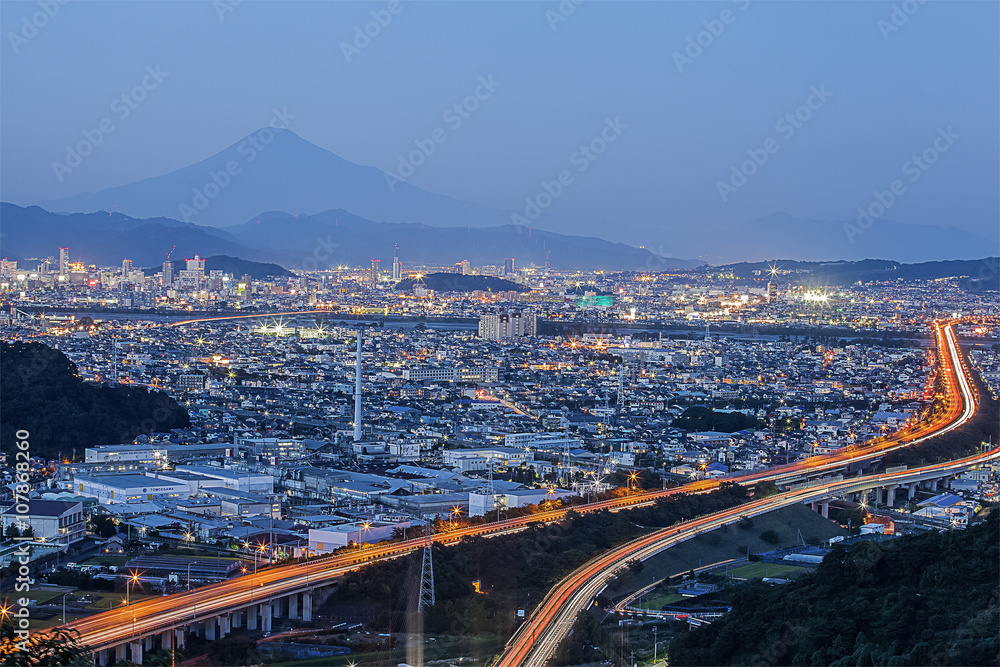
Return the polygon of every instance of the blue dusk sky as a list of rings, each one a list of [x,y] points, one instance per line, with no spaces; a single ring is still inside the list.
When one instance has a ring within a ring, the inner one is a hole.
[[[847,220],[898,179],[906,185],[885,216],[906,223],[958,227],[991,240],[998,239],[1000,169],[998,7],[996,2],[619,1],[473,2],[282,2],[259,0],[0,2],[0,199],[23,205],[154,177],[202,160],[271,122],[275,109],[289,113],[288,130],[350,161],[388,171],[436,131],[445,138],[408,181],[426,190],[513,211],[563,170],[573,170],[575,180],[554,202],[550,211],[564,217],[605,220],[633,232],[728,228],[777,211],[809,219]],[[101,129],[114,126],[73,173],[57,174],[52,163],[66,159],[66,147]]]

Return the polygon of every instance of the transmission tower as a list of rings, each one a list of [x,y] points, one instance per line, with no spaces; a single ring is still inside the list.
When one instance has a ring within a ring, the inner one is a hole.
[[[418,607],[418,613],[424,613],[427,609],[435,604],[435,598],[432,555],[431,527],[428,523],[427,531],[425,535],[423,559],[422,562],[420,587]]]

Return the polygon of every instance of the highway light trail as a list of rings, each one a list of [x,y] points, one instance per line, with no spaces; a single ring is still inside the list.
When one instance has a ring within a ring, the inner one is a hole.
[[[497,667],[542,667],[570,631],[578,613],[584,610],[613,577],[635,560],[644,560],[672,546],[729,523],[794,504],[815,501],[835,494],[854,492],[860,488],[901,483],[926,473],[947,473],[964,469],[971,464],[996,459],[1000,454],[1000,446],[989,452],[954,461],[886,474],[847,479],[792,490],[659,530],[599,555],[570,574],[552,589],[508,643]],[[949,395],[948,410],[933,424],[912,434],[895,446],[914,444],[951,431],[971,419],[977,408],[976,396],[969,378],[969,371],[960,352],[951,324],[940,326],[934,323],[937,342],[946,352],[941,359]],[[818,465],[809,467],[810,472],[827,466]],[[883,453],[886,447],[877,447]]]

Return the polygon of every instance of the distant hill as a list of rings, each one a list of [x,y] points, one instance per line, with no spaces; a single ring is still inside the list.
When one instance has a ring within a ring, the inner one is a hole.
[[[977,283],[973,287],[979,290],[997,290],[1000,285],[1000,256],[969,260],[936,261],[905,264],[897,261],[870,259],[859,261],[821,262],[808,262],[789,260],[773,260],[765,262],[744,262],[716,267],[728,269],[738,278],[765,281],[770,280],[769,267],[777,267],[780,273],[772,279],[778,283],[791,283],[809,286],[846,285],[858,282],[929,280],[951,277],[966,277]]]
[[[66,215],[52,213],[38,207],[22,207],[8,203],[0,203],[0,218],[2,225],[2,253],[23,258],[42,258],[57,255],[59,246],[69,246],[71,260],[103,266],[119,266],[124,258],[132,259],[134,266],[155,266],[161,264],[172,249],[174,257],[225,255],[259,261],[274,253],[243,247],[237,240],[223,232],[166,218],[137,219],[118,213],[78,213]]]
[[[570,236],[509,225],[481,228],[435,227],[419,223],[373,222],[341,209],[313,215],[291,215],[275,212],[261,214],[249,222],[222,230],[244,246],[256,248],[269,248],[298,256],[297,264],[283,264],[292,268],[366,265],[372,257],[383,259],[383,268],[391,258],[394,244],[399,244],[401,261],[408,265],[442,266],[468,258],[474,265],[501,265],[506,257],[515,257],[518,267],[533,263],[564,269],[585,268],[614,270],[631,269],[691,268],[703,264],[698,261],[661,258],[646,250],[590,237]]]
[[[439,292],[470,292],[474,291],[503,292],[512,291],[521,293],[530,291],[531,289],[517,283],[499,278],[488,276],[465,275],[450,273],[435,273],[424,276],[420,279],[407,279],[400,282],[394,287],[398,291],[412,291],[415,287],[419,286]]]
[[[249,275],[255,279],[263,279],[275,277],[295,276],[292,272],[276,264],[270,263],[253,262],[239,258],[222,255],[205,257],[205,271],[220,270],[225,273],[237,276]],[[175,274],[186,267],[186,259],[172,260],[173,269]],[[145,276],[152,276],[162,271],[162,265],[143,269]]]
[[[149,432],[149,424],[157,433],[190,425],[188,414],[173,398],[163,392],[128,386],[108,387],[86,383],[78,376],[76,367],[62,352],[38,343],[0,343],[0,386],[4,387],[0,399],[0,438],[9,443],[14,442],[16,430],[24,429],[30,432],[31,455],[53,458],[61,454],[68,457],[74,449],[80,457],[87,446],[129,443],[140,434]]]
[[[518,264],[550,265],[556,268],[639,269],[691,268],[703,264],[698,261],[662,258],[644,249],[588,237],[563,235],[511,225],[496,227],[435,227],[419,223],[374,222],[340,209],[313,215],[291,215],[279,212],[261,213],[248,222],[223,229],[208,228],[167,218],[139,219],[118,213],[56,214],[37,207],[25,208],[4,202],[0,207],[3,225],[2,250],[7,255],[25,258],[55,256],[59,246],[69,246],[72,260],[106,266],[118,266],[125,257],[132,260],[134,266],[158,267],[171,249],[173,258],[226,256],[255,262],[274,263],[290,269],[326,269],[344,265],[367,265],[372,257],[383,259],[384,268],[391,260],[394,244],[398,244],[405,265],[443,266],[468,258],[474,265],[500,265],[506,257],[516,257]]]
[[[713,265],[743,261],[763,261],[772,257],[788,257],[803,261],[860,260],[873,257],[889,257],[899,262],[914,263],[947,259],[972,259],[1000,252],[1000,243],[977,236],[956,227],[906,224],[882,218],[874,221],[865,229],[858,228],[856,220],[812,220],[796,218],[781,211],[734,227],[720,230],[704,231],[696,229],[670,233],[667,240],[671,254],[683,257],[697,257]]]

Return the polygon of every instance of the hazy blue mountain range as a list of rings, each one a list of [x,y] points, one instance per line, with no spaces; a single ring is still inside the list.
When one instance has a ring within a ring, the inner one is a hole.
[[[354,164],[284,129],[263,128],[214,155],[194,164],[166,174],[121,186],[38,203],[48,210],[59,212],[114,210],[136,217],[167,217],[211,227],[238,225],[264,211],[311,214],[333,209],[347,210],[367,219],[400,222],[420,221],[439,227],[464,226],[479,227],[510,224],[512,211],[503,211],[429,192],[401,181],[391,181],[380,169]],[[557,217],[546,217],[550,227],[561,222]],[[262,143],[269,130],[274,138],[267,144]]]
[[[376,223],[344,211],[328,211],[314,216],[264,213],[245,223],[223,229],[209,228],[165,218],[137,219],[119,213],[55,214],[36,207],[25,208],[6,203],[0,205],[2,228],[1,254],[21,258],[55,256],[59,246],[69,246],[72,260],[112,266],[127,258],[136,266],[155,267],[164,261],[168,251],[173,259],[200,256],[227,255],[257,262],[272,262],[290,269],[322,269],[345,265],[367,265],[373,257],[383,260],[382,269],[389,272],[394,244],[398,244],[403,265],[450,265],[467,258],[475,265],[502,265],[505,257],[513,257],[519,267],[531,263],[559,268],[636,269],[688,268],[700,265],[699,261],[663,259],[646,250],[593,238],[568,236],[510,225],[485,228],[441,228],[419,223]]]
[[[512,212],[432,193],[393,179],[377,168],[357,165],[307,141],[287,129],[264,128],[204,160],[172,172],[125,185],[38,203],[47,210],[67,213],[112,211],[136,218],[166,218],[211,228],[236,227],[266,211],[320,217],[324,211],[346,210],[362,219],[401,223],[421,222],[432,227],[472,229],[512,225]],[[998,244],[956,228],[905,224],[887,219],[831,221],[797,219],[785,213],[775,213],[729,229],[692,230],[648,235],[647,247],[658,242],[657,255],[673,257],[692,257],[711,264],[763,260],[774,257],[789,257],[806,261],[858,260],[870,257],[887,257],[903,262],[974,258],[998,252]],[[564,219],[547,211],[536,221],[546,229],[573,230],[575,234],[620,238],[629,233],[625,225],[607,221]],[[683,221],[666,221],[665,228],[684,228]]]

